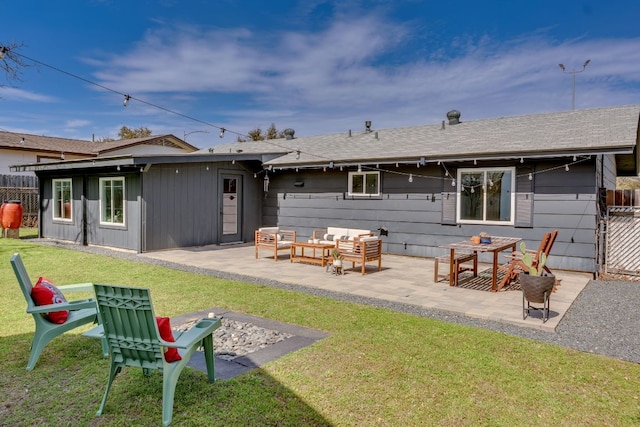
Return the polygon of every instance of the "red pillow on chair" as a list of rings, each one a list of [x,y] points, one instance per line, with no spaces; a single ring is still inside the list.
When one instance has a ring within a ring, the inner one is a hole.
[[[170,319],[167,317],[156,317],[156,319],[161,338],[165,341],[171,342],[175,342],[170,324]],[[171,363],[182,359],[179,353],[177,348],[166,348],[164,355],[166,362]]]
[[[47,279],[41,276],[31,291],[31,296],[37,306],[41,305],[58,304],[67,302],[64,296],[55,285],[54,285]],[[58,324],[63,324],[67,319],[70,312],[66,310],[61,311],[50,312],[46,314],[47,319],[53,323]]]

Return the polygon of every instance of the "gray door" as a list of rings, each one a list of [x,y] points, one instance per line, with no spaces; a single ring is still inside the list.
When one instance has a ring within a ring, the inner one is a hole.
[[[220,243],[241,242],[242,228],[241,220],[242,196],[242,175],[222,174],[220,180],[222,187],[221,191],[222,199],[220,204],[221,208],[221,222],[222,226]]]

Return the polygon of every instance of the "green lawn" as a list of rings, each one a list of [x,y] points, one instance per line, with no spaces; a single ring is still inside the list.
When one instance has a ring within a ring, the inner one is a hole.
[[[26,239],[0,239],[0,283],[3,289],[0,322],[0,356],[3,362],[0,372],[0,425],[160,425],[161,417],[162,376],[143,377],[141,371],[128,369],[116,378],[103,417],[95,416],[107,379],[109,362],[101,357],[100,343],[72,332],[55,340],[46,348],[33,372],[25,371],[33,329],[33,319],[25,313],[25,303],[8,261],[12,253],[19,252],[34,282],[40,274],[59,284],[88,281],[150,287],[157,315],[170,316],[218,307],[330,332],[330,337],[234,379],[208,384],[204,373],[186,369],[177,385],[173,425],[202,426],[303,426],[311,425],[360,426],[520,426],[537,425],[572,426],[640,426],[640,365],[479,329],[386,310],[257,285],[215,278],[31,243]]]

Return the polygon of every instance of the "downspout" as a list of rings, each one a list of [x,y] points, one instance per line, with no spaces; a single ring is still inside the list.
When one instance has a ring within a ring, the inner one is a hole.
[[[88,185],[88,177],[85,173],[83,176],[83,182],[81,198],[81,202],[82,216],[81,223],[82,245],[84,246],[88,246],[87,217],[87,201],[86,197]]]

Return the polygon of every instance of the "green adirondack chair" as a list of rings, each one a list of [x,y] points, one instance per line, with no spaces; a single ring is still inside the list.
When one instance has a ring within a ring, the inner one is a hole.
[[[97,312],[95,299],[87,299],[70,301],[66,303],[37,306],[31,296],[32,283],[19,254],[15,253],[11,258],[10,262],[27,303],[27,313],[32,314],[35,324],[35,332],[26,370],[32,370],[35,366],[43,349],[51,340],[64,333],[83,325],[97,322]],[[66,321],[61,324],[52,323],[45,317],[45,313],[68,309],[69,315]],[[63,293],[78,291],[93,291],[93,283],[82,283],[56,287]],[[103,351],[106,357],[106,342],[103,340]]]
[[[102,333],[107,339],[111,360],[108,383],[97,416],[103,413],[112,382],[121,369],[127,366],[142,368],[145,375],[150,375],[155,368],[163,373],[163,425],[168,426],[172,421],[174,397],[176,384],[183,369],[199,346],[203,346],[209,382],[215,382],[214,367],[213,333],[221,324],[220,319],[216,318],[202,319],[189,330],[182,333],[173,331],[175,342],[166,341],[161,338],[148,289],[96,284],[94,286],[101,324],[96,330],[96,337]],[[163,354],[165,348],[177,348],[182,359],[170,363],[166,361]]]

